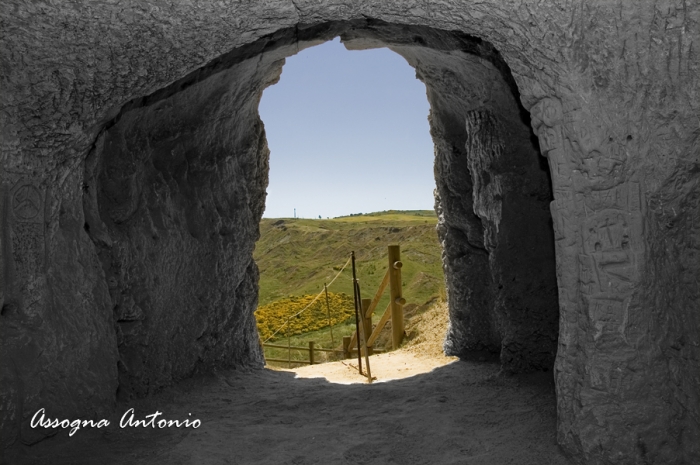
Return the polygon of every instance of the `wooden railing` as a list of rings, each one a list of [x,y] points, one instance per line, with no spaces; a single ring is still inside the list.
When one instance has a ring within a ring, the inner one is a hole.
[[[288,351],[288,359],[282,359],[265,357],[266,361],[285,363],[287,363],[290,368],[292,364],[312,365],[317,364],[315,353],[318,352],[322,352],[338,354],[342,354],[347,358],[352,357],[354,351],[355,355],[357,350],[351,350],[349,354],[346,356],[346,351],[337,349],[327,349],[315,347],[315,342],[310,341],[307,347],[293,346],[274,344],[263,344],[264,348],[284,349]],[[291,351],[293,350],[304,351],[308,353],[308,360],[299,360],[291,359]],[[374,353],[383,353],[383,350],[375,350]]]
[[[361,355],[366,356],[367,376],[371,383],[371,373],[369,367],[369,354],[383,352],[372,347],[387,322],[391,319],[392,323],[392,348],[397,349],[400,345],[404,335],[404,323],[403,306],[407,302],[402,296],[400,246],[391,244],[388,248],[388,269],[372,299],[361,299],[359,282],[356,278],[355,267],[355,255],[353,251],[351,255],[355,304],[356,330],[351,337],[343,337],[343,350],[315,348],[315,343],[310,340],[308,348],[288,345],[263,344],[264,348],[286,349],[288,353],[288,359],[266,358],[267,361],[287,363],[290,368],[292,363],[314,365],[315,361],[315,351],[342,353],[344,358],[351,358],[356,353],[358,357],[358,370],[362,373]],[[375,328],[372,328],[372,316],[383,294],[387,287],[389,287],[390,296],[388,305]],[[291,350],[307,351],[309,355],[308,360],[291,360]],[[330,325],[330,309],[328,308],[329,323]],[[324,289],[327,297],[327,288],[324,284]]]

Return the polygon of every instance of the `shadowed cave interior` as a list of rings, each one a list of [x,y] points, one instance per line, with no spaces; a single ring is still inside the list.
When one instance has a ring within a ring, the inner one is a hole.
[[[422,26],[366,18],[317,22],[282,28],[237,47],[181,78],[163,81],[153,89],[107,111],[75,142],[76,160],[43,172],[26,161],[3,166],[1,335],[3,392],[0,429],[4,448],[40,444],[51,432],[28,427],[28,419],[41,407],[60,418],[107,416],[117,401],[148,398],[176,382],[223,367],[262,368],[264,361],[253,314],[257,304],[258,269],[252,257],[268,184],[269,152],[257,108],[264,88],[278,81],[285,57],[338,36],[349,49],[387,47],[405,58],[426,86],[430,108],[430,129],[435,148],[436,206],[450,316],[445,352],[466,359],[492,357],[506,373],[552,371],[556,385],[558,445],[575,460],[599,463],[644,462],[685,463],[697,456],[697,327],[692,305],[697,296],[693,211],[697,211],[697,163],[686,157],[665,180],[657,162],[640,154],[662,152],[638,127],[596,114],[593,95],[590,106],[577,97],[575,76],[514,59],[517,53],[475,35]],[[612,77],[598,73],[592,81],[602,96]],[[573,54],[582,74],[595,57]],[[680,145],[697,149],[697,134]],[[665,248],[669,238],[676,249]]]
[[[85,229],[96,244],[114,305],[119,351],[119,393],[144,395],[199,366],[225,360],[224,353],[235,353],[239,364],[260,364],[252,315],[256,299],[256,268],[250,257],[264,206],[269,154],[257,108],[263,88],[277,81],[285,55],[340,33],[353,49],[388,45],[417,68],[417,76],[426,83],[432,107],[430,122],[436,149],[435,171],[439,195],[435,203],[440,216],[439,235],[444,246],[452,324],[447,347],[448,353],[463,356],[475,350],[500,355],[504,367],[513,372],[552,368],[556,350],[558,311],[550,206],[551,185],[525,110],[519,103],[516,86],[505,64],[493,47],[475,38],[421,28],[380,24],[374,25],[332,24],[306,31],[308,38],[294,36],[296,31],[285,31],[265,41],[259,56],[250,58],[238,50],[217,61],[229,64],[206,77],[206,68],[197,72],[195,81],[186,80],[128,107],[104,130],[86,164]],[[224,304],[250,310],[204,316],[191,309]],[[190,360],[167,356],[196,341]],[[185,275],[167,272],[175,260],[187,265]]]
[[[550,205],[552,195],[549,175],[508,67],[493,46],[477,38],[423,27],[395,25],[374,21],[323,24],[306,30],[287,29],[227,54],[168,87],[129,103],[102,130],[86,160],[82,184],[84,220],[83,228],[95,245],[113,312],[118,373],[117,396],[121,400],[151,394],[176,380],[218,365],[263,366],[253,314],[257,300],[257,268],[252,258],[267,185],[269,153],[257,108],[263,89],[278,80],[286,56],[339,35],[350,49],[387,46],[404,57],[426,85],[431,106],[430,125],[435,147],[436,200],[452,322],[446,345],[448,355],[499,357],[504,368],[516,372],[551,369],[556,351],[558,311]]]

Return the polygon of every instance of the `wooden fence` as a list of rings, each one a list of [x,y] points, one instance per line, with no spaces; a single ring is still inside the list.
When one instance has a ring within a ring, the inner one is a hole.
[[[351,337],[343,337],[343,350],[315,348],[315,343],[310,340],[308,348],[288,345],[263,344],[264,348],[288,349],[288,359],[266,358],[267,361],[287,363],[290,368],[292,363],[314,365],[315,361],[315,355],[317,351],[343,354],[343,358],[351,358],[356,353],[358,357],[358,367],[362,375],[360,355],[368,355],[385,351],[372,348],[380,333],[388,321],[392,321],[392,348],[397,349],[400,345],[404,336],[404,323],[403,306],[407,302],[402,296],[402,291],[400,246],[391,244],[388,248],[388,268],[381,282],[377,291],[372,299],[360,299],[359,283],[355,276],[355,256],[352,252],[353,282],[355,296],[357,329]],[[389,303],[378,323],[373,329],[372,318],[374,311],[387,287],[390,295]],[[291,360],[291,350],[308,351],[308,360]],[[367,372],[368,378],[371,383],[371,375],[367,366]],[[324,289],[327,297],[327,289],[324,284]],[[368,366],[370,359],[365,359]]]
[[[315,347],[315,342],[310,341],[308,347],[293,346],[274,344],[263,344],[263,348],[268,348],[283,349],[288,351],[288,359],[271,358],[267,357],[264,360],[274,362],[287,363],[290,368],[292,364],[312,365],[317,363],[315,353],[320,352],[342,354],[344,358],[350,358],[357,354],[357,350],[351,348],[347,351],[335,349],[327,349]],[[309,353],[308,354],[308,360],[295,360],[291,359],[291,350],[297,350]],[[383,353],[383,350],[374,350],[374,353]]]
[[[372,347],[387,322],[392,321],[392,346],[394,350],[400,346],[404,335],[404,323],[403,306],[407,302],[402,296],[401,269],[403,265],[400,258],[400,246],[388,246],[388,268],[373,299],[362,299],[361,308],[363,328],[363,333],[368,334],[366,345],[369,353],[378,351]],[[372,331],[372,315],[388,285],[390,292],[390,297],[388,305],[378,323]],[[355,332],[347,343],[344,339],[344,348],[353,347],[357,345],[357,332]]]

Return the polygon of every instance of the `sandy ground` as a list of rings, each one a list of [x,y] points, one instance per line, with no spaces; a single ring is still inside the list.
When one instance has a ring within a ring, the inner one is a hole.
[[[118,405],[110,426],[102,429],[82,429],[70,438],[67,430],[61,430],[53,437],[35,445],[14,450],[4,458],[3,463],[50,464],[454,464],[569,464],[556,445],[556,406],[551,373],[512,376],[500,374],[498,364],[458,361],[441,355],[434,337],[413,342],[404,350],[370,357],[372,373],[377,379],[371,384],[356,372],[357,359],[289,370],[227,370],[186,380],[153,397]],[[200,419],[200,428],[119,427],[120,416],[130,408],[134,408],[138,420],[159,410],[166,419]]]
[[[383,354],[374,355],[370,357],[370,371],[373,382],[386,382],[410,377],[431,372],[434,369],[457,360],[451,357],[422,357],[407,351],[400,350]],[[279,370],[288,371],[295,374],[295,378],[321,378],[333,383],[341,384],[368,383],[366,359],[362,356],[362,376],[359,372],[357,359],[296,368],[291,370]]]

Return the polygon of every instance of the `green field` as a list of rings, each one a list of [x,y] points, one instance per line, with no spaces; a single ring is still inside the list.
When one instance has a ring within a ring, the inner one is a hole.
[[[351,251],[355,251],[357,272],[363,299],[373,297],[388,267],[387,245],[401,245],[403,296],[409,304],[421,305],[439,296],[444,288],[444,280],[441,262],[441,247],[435,230],[437,221],[434,211],[390,211],[328,219],[262,219],[260,226],[261,236],[256,245],[254,256],[260,270],[259,306],[291,296],[314,295],[323,290],[324,283],[329,283],[348,260]],[[329,288],[330,292],[342,292],[352,296],[352,273],[349,265]],[[389,299],[387,289],[377,308],[376,322],[384,311]],[[329,347],[328,329],[317,332],[325,335],[314,340],[323,347]],[[307,345],[309,339],[306,334],[292,338],[292,345]],[[336,337],[336,347],[341,338]]]

